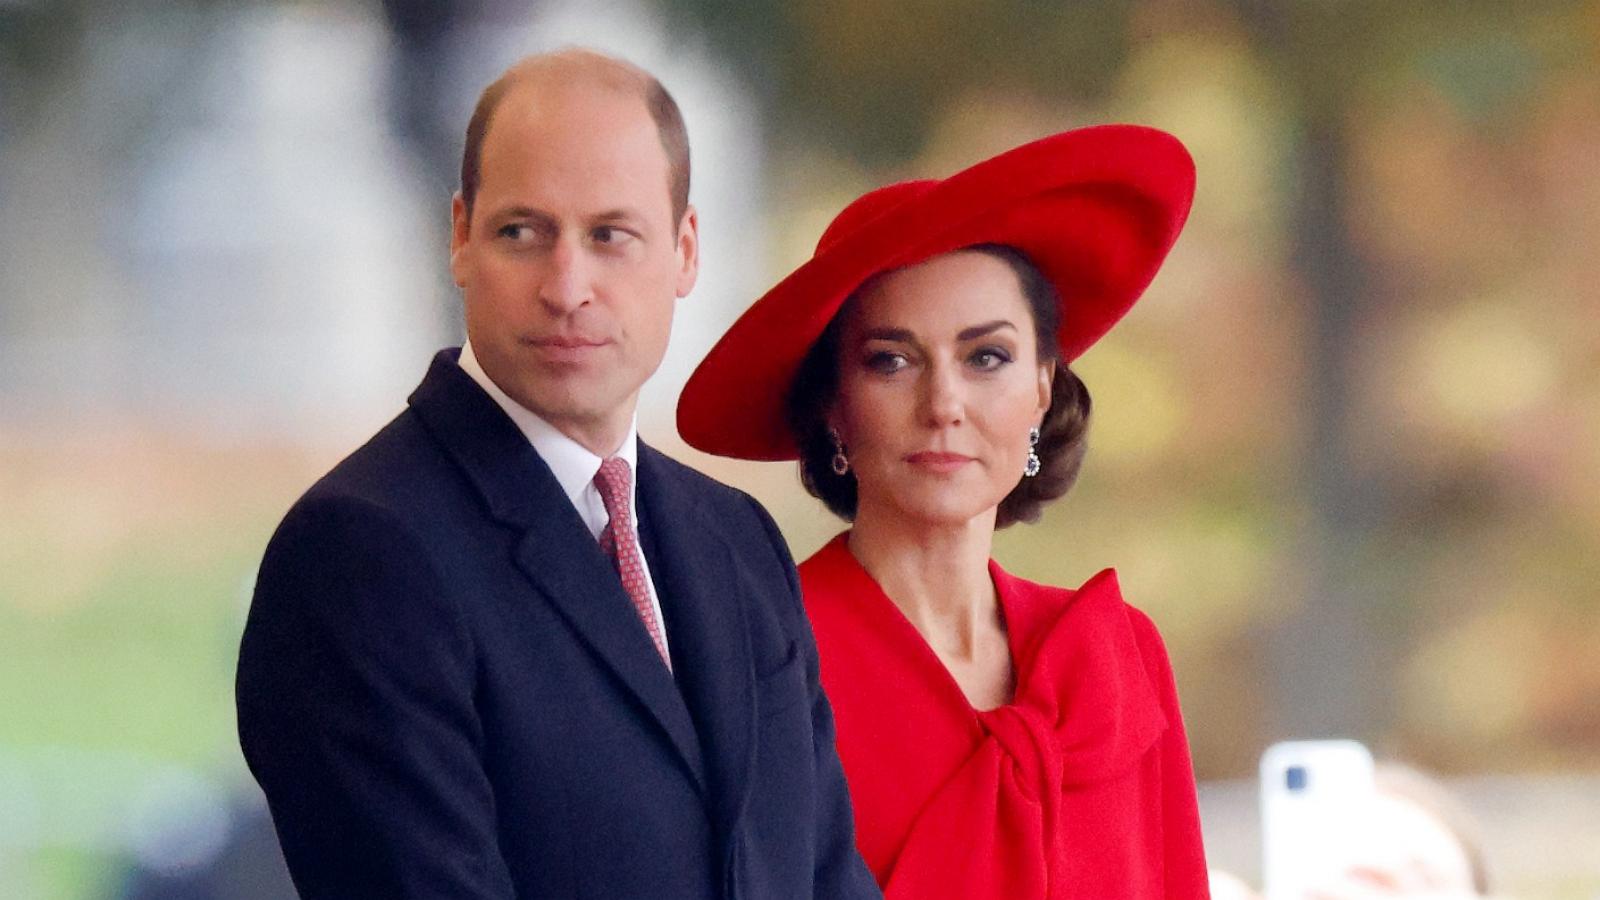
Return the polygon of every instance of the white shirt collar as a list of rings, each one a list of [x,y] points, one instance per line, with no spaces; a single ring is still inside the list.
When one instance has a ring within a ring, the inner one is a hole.
[[[458,364],[504,411],[537,451],[596,538],[609,520],[598,491],[592,483],[603,460],[549,423],[511,398],[483,370],[469,342],[464,342]],[[616,454],[628,463],[635,487],[637,483],[637,421],[635,417],[623,442]],[[637,524],[637,490],[630,492],[630,518]]]

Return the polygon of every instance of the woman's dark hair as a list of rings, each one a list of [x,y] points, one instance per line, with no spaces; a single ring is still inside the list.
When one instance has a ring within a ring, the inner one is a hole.
[[[1036,451],[1042,465],[1037,475],[1022,480],[998,505],[996,527],[1037,520],[1045,504],[1065,494],[1075,482],[1084,457],[1091,402],[1087,387],[1061,360],[1056,335],[1060,321],[1057,291],[1025,254],[1007,245],[979,244],[964,249],[985,253],[1006,263],[1016,275],[1034,323],[1039,362],[1056,362],[1049,407],[1043,419]],[[854,291],[804,357],[786,400],[787,419],[800,453],[800,478],[807,491],[844,519],[853,521],[857,506],[857,484],[853,471],[839,476],[830,467],[835,450],[828,430],[827,415],[838,395],[841,331],[865,291],[885,273],[879,273]]]

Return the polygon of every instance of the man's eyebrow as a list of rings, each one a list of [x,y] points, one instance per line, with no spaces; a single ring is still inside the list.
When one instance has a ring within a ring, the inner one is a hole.
[[[598,213],[592,218],[595,222],[638,221],[642,218],[637,211],[629,207],[619,207]]]
[[[541,225],[549,226],[557,223],[555,217],[544,211],[526,205],[512,205],[495,210],[490,218],[498,220],[505,220],[516,219],[531,220]]]
[[[967,341],[990,334],[1003,328],[1010,328],[1016,331],[1016,326],[1008,320],[996,320],[989,322],[964,329],[957,334],[958,341]]]

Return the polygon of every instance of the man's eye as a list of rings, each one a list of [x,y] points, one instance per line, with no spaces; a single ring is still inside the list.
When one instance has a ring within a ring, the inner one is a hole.
[[[514,224],[506,224],[498,229],[498,235],[514,241],[525,242],[532,240],[535,236],[534,228],[525,224]]]
[[[593,230],[592,235],[594,241],[599,244],[609,245],[623,242],[632,236],[627,231],[615,226],[599,226]]]

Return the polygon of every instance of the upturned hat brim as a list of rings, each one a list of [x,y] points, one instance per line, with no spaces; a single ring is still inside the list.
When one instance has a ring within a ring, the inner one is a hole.
[[[801,361],[849,296],[872,276],[976,244],[1005,244],[1024,252],[1055,287],[1062,303],[1058,339],[1063,359],[1070,362],[1100,338],[1127,312],[1156,274],[1187,218],[1196,184],[1192,159],[1179,140],[1164,132],[1140,126],[1106,125],[1064,132],[1018,147],[943,179],[895,184],[864,195],[841,212],[824,234],[813,256],[758,299],[713,347],[685,385],[678,406],[678,429],[686,443],[711,454],[753,460],[793,460],[798,453],[784,415],[786,398]]]

